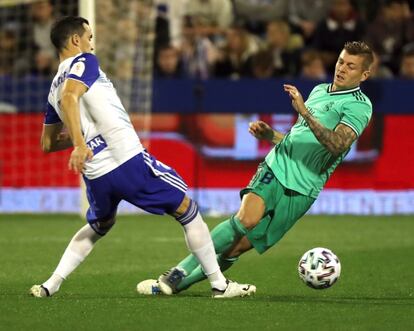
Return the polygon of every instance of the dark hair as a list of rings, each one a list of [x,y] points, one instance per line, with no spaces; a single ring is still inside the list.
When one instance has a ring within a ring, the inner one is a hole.
[[[306,66],[311,64],[316,60],[321,60],[322,62],[322,58],[321,53],[314,49],[308,49],[303,52],[301,56],[301,62],[302,66]]]
[[[365,42],[361,41],[354,41],[350,42],[346,42],[344,46],[344,50],[346,50],[348,54],[361,56],[364,58],[363,65],[363,69],[368,71],[370,67],[374,60],[374,57],[373,52],[371,49]]]
[[[271,52],[267,50],[260,50],[252,56],[252,67],[256,68],[267,69],[272,67],[273,65],[273,56]]]
[[[81,37],[85,31],[83,24],[89,25],[89,21],[84,18],[76,16],[67,16],[60,19],[53,24],[50,35],[51,40],[53,44],[59,53],[66,45],[67,41],[72,35],[77,34]]]
[[[164,44],[161,44],[158,48],[156,52],[157,55],[163,51],[168,50],[172,50],[170,49],[177,50],[172,44],[166,43],[162,43]]]

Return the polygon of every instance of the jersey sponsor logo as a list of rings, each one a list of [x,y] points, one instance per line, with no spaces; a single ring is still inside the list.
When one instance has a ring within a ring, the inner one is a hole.
[[[101,135],[99,135],[87,142],[87,146],[93,151],[94,155],[95,155],[107,147],[107,145],[105,141]]]
[[[73,65],[70,71],[70,74],[77,75],[75,76],[81,77],[85,70],[85,66],[84,62],[80,61],[78,60],[79,61]]]

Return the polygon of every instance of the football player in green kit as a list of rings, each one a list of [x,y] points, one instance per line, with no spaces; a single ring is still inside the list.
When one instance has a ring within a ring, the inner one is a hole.
[[[237,213],[215,227],[211,233],[222,272],[232,266],[244,252],[254,248],[261,254],[278,242],[284,235],[310,208],[335,168],[341,163],[353,143],[361,134],[371,118],[372,108],[370,100],[360,89],[360,84],[369,77],[373,56],[371,49],[363,42],[346,42],[338,58],[332,83],[316,85],[305,102],[296,87],[291,85],[284,85],[284,89],[289,95],[292,101],[292,105],[299,115],[297,122],[286,135],[279,133],[263,122],[259,121],[250,124],[249,132],[256,138],[272,141],[275,145],[260,165],[255,175],[247,187],[241,191],[241,207]],[[137,285],[138,292],[142,294],[175,294],[206,278],[197,260],[193,255],[189,255],[176,266],[162,275],[156,280],[145,280]]]

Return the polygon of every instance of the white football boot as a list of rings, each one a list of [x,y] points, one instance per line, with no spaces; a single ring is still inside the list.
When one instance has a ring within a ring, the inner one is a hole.
[[[45,297],[49,297],[50,295],[49,290],[45,287],[42,285],[33,285],[30,290],[29,292],[32,296],[40,298]]]
[[[138,283],[136,289],[139,294],[146,295],[157,295],[162,294],[162,292],[159,287],[159,283],[157,280],[153,279],[147,279]]]
[[[256,286],[249,284],[239,284],[239,283],[228,280],[227,279],[227,284],[228,284],[226,289],[222,291],[214,288],[212,290],[212,297],[215,298],[228,298],[241,297],[250,296],[250,295],[255,293],[256,291]]]

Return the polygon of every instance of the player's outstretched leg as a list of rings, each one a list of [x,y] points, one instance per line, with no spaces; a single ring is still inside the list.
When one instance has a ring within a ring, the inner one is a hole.
[[[41,285],[33,285],[30,290],[30,295],[37,297],[46,297],[55,294],[59,289],[62,283],[79,265],[89,254],[91,252],[96,241],[102,237],[93,230],[89,224],[87,224],[76,233],[67,247],[56,269],[49,279]]]
[[[227,286],[226,280],[220,269],[216,259],[216,255],[209,231],[207,226],[200,214],[196,202],[190,199],[186,195],[175,213],[176,219],[183,227],[188,248],[195,258],[203,267],[212,287],[224,290]],[[159,277],[159,287],[164,294],[170,295],[175,292],[175,285],[183,276],[178,269],[169,271]]]
[[[212,287],[212,298],[228,298],[249,296],[256,292],[256,286],[249,284],[241,284],[228,280],[226,280],[227,285],[225,289],[221,290]],[[165,277],[168,279],[162,280],[149,279],[141,282],[137,285],[137,289],[138,293],[145,295],[158,295],[164,293],[161,291],[160,284],[163,282],[168,282],[168,286],[174,289],[172,294],[178,293],[177,287],[173,287],[177,284],[169,283],[168,276],[173,276],[178,272],[180,272],[179,269],[174,268],[162,275],[161,277]],[[198,272],[196,277],[192,272],[193,277],[191,279],[194,281],[188,287],[195,283],[199,281],[207,278],[202,271],[199,265],[194,272]]]
[[[185,197],[182,202],[176,213],[176,218],[183,226],[187,245],[193,256],[196,262],[200,264],[211,285],[212,289],[217,291],[224,292],[229,288],[229,283],[221,272],[216,256],[216,251],[207,226],[200,214],[196,203],[187,197]],[[181,272],[180,268],[173,268],[159,277],[158,281],[158,285],[161,291],[165,294],[170,295],[175,293],[177,284],[184,278],[188,271],[184,270],[185,273]],[[240,231],[242,228],[244,231],[239,237],[248,232],[237,219],[232,218],[231,224],[227,226],[232,234],[225,239],[220,241],[221,249],[230,247],[235,241],[235,228]],[[231,288],[240,287],[240,292],[238,295],[234,290],[227,296],[244,296],[242,292],[245,287],[236,283],[232,283]],[[195,263],[192,261],[188,262],[194,267]]]
[[[176,293],[180,292],[187,289],[194,284],[206,279],[207,278],[202,269],[200,265],[197,265],[194,269],[179,282],[176,287]],[[219,264],[221,271],[223,272],[229,269],[234,263],[238,261],[239,257],[235,257],[227,258],[222,254],[217,256],[217,260]]]
[[[216,253],[220,256],[228,250],[247,233],[247,229],[243,226],[238,218],[233,215],[231,218],[217,225],[211,232],[211,236]],[[175,269],[183,272],[179,280],[173,279],[175,288],[177,292],[187,288],[193,284],[206,278],[202,268],[198,268],[199,265],[198,260],[192,253],[179,263]],[[223,266],[228,268],[232,265],[227,263],[224,258],[219,258],[217,262],[223,264]],[[173,276],[177,277],[178,272],[174,272]]]
[[[238,259],[238,257],[226,258],[223,253],[228,251],[232,246],[232,245],[243,237],[247,231],[237,218],[233,216],[228,220],[221,223],[214,228],[211,233],[211,237],[217,254],[217,260],[222,272],[231,267]],[[171,294],[177,293],[190,287],[191,285],[207,278],[202,268],[199,264],[198,259],[192,254],[190,254],[175,267],[160,276],[159,280],[167,284],[171,290]],[[149,279],[138,284],[137,291],[142,294],[155,294],[151,289],[159,287],[159,282],[151,282]]]
[[[227,285],[224,290],[212,289],[212,298],[228,298],[249,296],[256,292],[256,286],[249,284],[241,284],[228,280],[226,281]],[[160,288],[160,281],[153,279],[149,279],[141,282],[137,285],[137,292],[144,295],[156,295],[163,294]],[[196,281],[202,280],[207,278],[202,271],[201,272],[204,277]],[[200,266],[195,270],[201,270]],[[172,269],[173,271],[177,269]],[[173,293],[179,293],[178,292]]]

